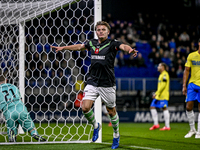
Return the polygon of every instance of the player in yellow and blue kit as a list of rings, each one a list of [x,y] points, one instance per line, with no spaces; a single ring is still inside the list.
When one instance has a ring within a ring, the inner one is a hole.
[[[24,131],[25,132],[29,132],[33,138],[39,141],[46,141],[46,139],[45,139],[39,135],[31,118],[24,104],[21,100],[21,96],[19,90],[15,85],[7,83],[6,82],[5,74],[3,74],[1,68],[0,70],[0,109],[1,109],[6,120],[7,130],[9,142],[16,142],[17,128],[18,130],[19,123]]]
[[[198,103],[198,109],[200,113],[200,40],[199,38],[198,44],[199,48],[197,51],[193,52],[188,55],[187,60],[185,64],[185,68],[183,78],[183,87],[182,91],[185,96],[186,94],[186,112],[188,119],[190,127],[190,131],[185,136],[185,138],[189,138],[193,136],[195,133],[195,138],[200,138],[200,114],[199,112],[198,119],[198,129],[196,133],[195,125],[195,118],[193,110],[194,103],[197,99]],[[190,73],[190,78],[188,84],[188,86],[186,87],[189,75]]]
[[[157,68],[160,73],[158,80],[158,83],[157,90],[153,96],[153,100],[150,106],[150,109],[151,113],[154,123],[154,125],[149,129],[152,130],[159,128],[161,126],[158,123],[158,117],[156,108],[163,108],[164,117],[165,121],[165,126],[159,130],[170,130],[170,117],[169,112],[167,108],[168,107],[169,95],[169,88],[170,78],[168,72],[166,71],[167,65],[164,63],[160,63]]]

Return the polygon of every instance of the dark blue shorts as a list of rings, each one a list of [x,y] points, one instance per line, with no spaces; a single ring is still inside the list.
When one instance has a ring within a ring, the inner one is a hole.
[[[190,101],[194,101],[197,100],[200,104],[200,86],[198,86],[193,83],[189,83],[187,89],[187,91],[186,102]]]
[[[168,100],[159,100],[153,99],[153,101],[151,103],[150,107],[163,108],[167,108],[168,106]]]

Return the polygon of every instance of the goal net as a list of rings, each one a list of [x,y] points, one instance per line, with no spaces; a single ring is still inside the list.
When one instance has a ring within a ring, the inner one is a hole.
[[[82,43],[94,37],[94,0],[29,0],[1,0],[0,5],[0,56],[1,54],[0,63],[1,67],[7,69],[9,73],[9,77],[8,82],[14,84],[19,87],[23,100],[38,131],[48,142],[90,142],[93,128],[87,121],[82,114],[80,106],[81,100],[79,95],[82,92],[85,85],[86,75],[90,65],[90,55],[88,51],[76,52],[68,51],[56,52],[50,49],[50,45],[61,46]],[[27,133],[17,135],[17,143],[37,142]],[[8,142],[6,134],[0,134],[0,144]],[[5,121],[2,117],[0,127],[2,132],[6,132]]]

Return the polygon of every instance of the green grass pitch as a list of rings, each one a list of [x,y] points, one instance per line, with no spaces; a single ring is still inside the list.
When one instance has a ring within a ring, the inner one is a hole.
[[[120,123],[120,145],[118,150],[139,150],[141,149],[152,150],[200,150],[200,139],[195,139],[194,136],[185,140],[184,135],[188,132],[189,128],[188,123],[171,123],[171,131],[162,131],[156,130],[150,131],[149,128],[153,123]],[[0,150],[56,150],[107,150],[111,149],[112,139],[112,135],[113,131],[112,127],[108,127],[108,123],[103,123],[102,128],[102,143],[83,143],[79,144],[75,143],[59,144],[36,144],[26,145],[22,144],[22,145],[18,144],[12,145],[1,145]],[[162,122],[161,127],[165,125]],[[2,140],[1,136],[0,140]]]

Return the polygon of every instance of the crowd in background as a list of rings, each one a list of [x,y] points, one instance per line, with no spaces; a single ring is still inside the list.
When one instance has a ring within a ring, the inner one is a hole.
[[[174,22],[170,22],[170,18],[168,18],[162,14],[146,14],[138,13],[136,18],[131,21],[121,20],[117,20],[113,19],[111,14],[107,14],[103,19],[109,23],[111,27],[110,39],[117,39],[122,42],[138,49],[139,51],[137,58],[133,59],[132,56],[124,52],[120,52],[118,53],[115,67],[147,67],[148,69],[149,63],[152,63],[155,69],[160,62],[164,62],[168,65],[168,69],[171,78],[182,77],[185,63],[187,57],[190,52],[196,51],[198,47],[197,42],[200,36],[200,25],[191,24],[187,22],[183,25],[178,24]],[[139,47],[137,47],[138,43],[146,44],[150,44],[150,51],[140,51]],[[147,58],[142,56],[147,55]]]
[[[172,21],[163,14],[148,14],[138,13],[131,21],[113,19],[111,13],[103,17],[103,20],[108,22],[111,27],[111,31],[109,35],[109,39],[116,39],[139,50],[138,56],[135,58],[127,53],[122,51],[118,52],[115,63],[115,69],[127,68],[127,71],[116,71],[116,77],[128,77],[124,72],[133,72],[129,77],[158,77],[154,74],[148,75],[147,72],[151,72],[152,70],[157,71],[157,66],[160,62],[164,62],[168,65],[168,69],[171,78],[182,77],[186,59],[189,53],[196,51],[198,47],[197,42],[200,36],[200,26],[189,22],[181,24]],[[79,52],[74,52],[56,53],[50,49],[50,45],[68,45],[76,43],[82,43],[85,41],[94,37],[93,17],[83,18],[85,17],[78,18],[72,17],[70,21],[60,13],[59,18],[64,18],[56,21],[55,25],[53,18],[57,18],[57,13],[52,13],[49,19],[50,14],[45,15],[42,19],[39,20],[40,25],[38,28],[38,18],[34,19],[26,23],[25,31],[26,36],[25,51],[26,55],[25,66],[26,77],[28,79],[26,83],[33,86],[37,84],[36,81],[42,85],[51,85],[53,81],[55,85],[64,85],[67,83],[75,83],[77,79],[77,75],[79,75],[80,80],[85,80],[85,75],[88,71],[90,63],[90,53],[85,51]],[[15,37],[11,40],[13,44],[9,46],[12,51],[13,47],[18,52],[19,47]],[[148,71],[146,72],[142,72],[142,68]],[[83,27],[79,26],[78,22],[83,25]],[[81,74],[77,73],[81,70]],[[48,24],[44,25],[46,21]],[[16,30],[16,36],[18,33]],[[141,72],[140,74],[136,73]]]
[[[160,62],[164,62],[168,65],[168,69],[171,78],[183,77],[184,65],[188,54],[198,49],[197,42],[200,36],[200,26],[188,23],[181,25],[172,21],[163,14],[147,14],[137,13],[133,19],[128,21],[124,20],[115,20],[110,13],[103,17],[103,20],[109,23],[111,27],[111,31],[109,35],[109,39],[116,39],[139,50],[138,56],[135,58],[127,53],[122,51],[118,52],[115,63],[115,69],[125,68],[129,71],[137,72],[134,68],[145,68],[148,72],[157,71],[157,66]],[[55,54],[50,48],[50,44],[55,45],[68,45],[76,43],[81,43],[88,39],[93,38],[93,24],[92,26],[93,20],[91,16],[87,19],[81,18],[78,22],[87,22],[85,26],[83,23],[83,33],[78,25],[77,27],[77,18],[72,18],[70,23],[66,20],[63,21],[63,26],[62,28],[58,22],[58,27],[53,29],[53,20],[45,19],[49,22],[48,26],[44,27],[44,33],[37,31],[37,36],[35,36],[36,32],[35,28],[32,28],[30,23],[29,33],[26,37],[26,69],[29,63],[31,69],[27,69],[26,72],[28,78],[33,76],[40,79],[40,75],[48,81],[48,77],[62,79],[63,77],[62,83],[65,83],[64,78],[73,74],[74,63],[81,70],[82,76],[86,74],[88,70],[90,57],[87,57],[86,52],[74,52],[63,57],[68,58],[72,57],[72,61],[67,61],[62,60],[63,54],[59,53]],[[131,74],[132,77],[157,77],[154,75],[148,75],[145,72],[134,76]],[[120,74],[119,77],[126,77],[126,74]],[[41,20],[40,24],[43,27],[44,22]],[[55,37],[56,43],[52,42]],[[57,28],[61,29],[57,33]],[[37,73],[42,70],[41,74]],[[69,41],[69,35],[71,36]],[[115,72],[121,72],[120,70]],[[51,84],[49,79],[49,85]],[[52,37],[51,32],[54,36]],[[33,24],[35,24],[33,20]],[[27,23],[28,27],[29,23]],[[118,74],[116,74],[117,78]]]

